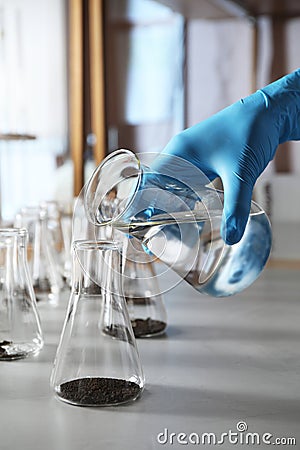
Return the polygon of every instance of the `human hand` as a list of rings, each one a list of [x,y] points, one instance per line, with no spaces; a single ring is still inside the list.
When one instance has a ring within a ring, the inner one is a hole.
[[[224,206],[221,233],[225,242],[231,245],[238,242],[242,238],[249,215],[252,193],[256,180],[273,158],[279,144],[287,141],[300,139],[300,69],[280,79],[260,90],[228,107],[209,118],[185,130],[172,138],[162,154],[184,158],[202,170],[210,180],[220,177],[224,188]],[[163,168],[154,162],[151,167],[158,171]],[[172,160],[164,157],[164,164],[172,164]]]

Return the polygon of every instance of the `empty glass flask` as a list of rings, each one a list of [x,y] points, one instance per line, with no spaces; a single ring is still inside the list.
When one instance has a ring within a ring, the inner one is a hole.
[[[72,264],[71,257],[71,242],[72,220],[72,213],[70,205],[63,205],[54,200],[49,200],[41,202],[41,207],[46,209],[48,217],[47,224],[51,239],[54,252],[53,251],[57,266],[62,278],[67,285],[70,285],[71,269]]]
[[[27,230],[21,229],[8,228],[6,229],[0,229],[0,359],[5,361],[23,358],[31,354],[37,353],[43,346],[43,339],[38,312],[37,312],[35,295],[33,290],[32,283],[27,264]]]
[[[28,263],[34,289],[37,301],[48,299],[55,303],[57,302],[59,293],[63,287],[63,282],[55,254],[55,249],[51,234],[48,225],[48,215],[47,211],[44,207],[36,206],[29,206],[21,209],[15,219],[15,227],[23,227],[27,229],[29,234],[28,245]]]
[[[143,165],[135,154],[128,150],[118,150],[109,155],[95,170],[83,192],[85,209],[88,220],[96,226],[109,225],[135,237],[141,241],[144,247],[200,292],[219,297],[233,295],[243,290],[253,283],[262,271],[270,253],[272,238],[270,223],[265,213],[258,204],[252,201],[250,214],[244,235],[240,242],[232,246],[226,245],[221,236],[220,231],[223,211],[223,192],[217,191],[203,173],[188,161],[178,157],[161,154],[156,159],[157,167],[163,167],[163,172],[158,172]]]
[[[68,403],[80,406],[103,406],[116,405],[132,401],[138,398],[144,387],[144,377],[130,320],[121,287],[120,254],[120,246],[112,241],[98,241],[80,240],[73,243],[73,258],[72,289],[65,321],[53,368],[51,379],[51,384],[58,398]]]

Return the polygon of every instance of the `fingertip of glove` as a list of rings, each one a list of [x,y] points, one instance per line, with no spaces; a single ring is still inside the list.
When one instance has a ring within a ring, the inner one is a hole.
[[[233,245],[239,242],[243,236],[244,228],[243,226],[234,216],[223,221],[221,229],[221,235],[225,243],[229,245]]]

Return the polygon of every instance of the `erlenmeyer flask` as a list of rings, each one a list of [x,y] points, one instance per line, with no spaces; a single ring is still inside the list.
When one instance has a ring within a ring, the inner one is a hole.
[[[99,240],[113,240],[119,242],[122,248],[122,273],[123,291],[127,304],[129,314],[134,334],[136,338],[157,336],[165,332],[167,324],[167,315],[158,279],[154,265],[157,258],[144,251],[140,241],[132,237],[128,238],[128,236],[113,227],[109,226],[97,227],[89,223],[89,230],[94,239]],[[83,214],[79,210],[80,206],[78,203],[75,209],[77,218]],[[81,228],[81,232],[84,237],[84,232]]]
[[[135,337],[149,337],[161,334],[165,331],[167,324],[167,317],[166,310],[154,267],[156,258],[145,252],[142,247],[141,242],[134,238],[126,239],[125,251],[126,257],[124,260],[123,283],[123,289]]]
[[[127,310],[126,303],[121,290],[121,280],[119,247],[114,241],[96,241],[80,240],[73,243],[73,260],[72,289],[65,321],[52,372],[51,383],[56,394],[62,401],[81,406],[105,406],[121,404],[137,399],[144,387],[144,378],[135,340]]]
[[[209,186],[210,180],[196,167],[182,158],[161,154],[156,158],[158,167],[163,167],[163,173],[159,173],[143,165],[135,154],[128,150],[118,150],[108,156],[95,170],[83,192],[85,208],[88,220],[99,226],[110,225],[141,240],[144,246],[183,279],[189,282],[199,292],[218,297],[233,295],[243,290],[255,281],[262,271],[270,253],[272,238],[270,223],[264,211],[255,202],[251,202],[251,211],[244,235],[240,242],[232,246],[226,245],[221,236],[221,225],[223,210],[223,193]],[[113,209],[109,206],[113,197]]]
[[[68,286],[70,284],[71,270],[71,239],[72,217],[71,208],[63,205],[54,200],[49,200],[41,202],[41,207],[47,210],[48,217],[47,224],[50,234],[54,251],[53,253],[56,261],[56,263],[62,278]]]
[[[28,264],[37,301],[41,300],[48,299],[55,303],[58,299],[58,295],[63,286],[63,282],[55,257],[53,245],[50,233],[48,227],[48,215],[46,209],[38,206],[23,207],[20,212],[16,215],[15,222],[16,227],[23,227],[27,229],[29,234],[28,251]]]
[[[0,359],[5,361],[22,358],[39,351],[43,345],[43,340],[39,317],[37,310],[35,297],[28,269],[27,260],[27,230],[21,229],[7,228],[9,229],[0,229]]]

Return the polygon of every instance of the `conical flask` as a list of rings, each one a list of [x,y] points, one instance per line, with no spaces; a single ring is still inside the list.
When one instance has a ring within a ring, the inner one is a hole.
[[[63,281],[56,262],[55,253],[51,235],[48,226],[48,214],[45,208],[37,206],[31,206],[22,208],[15,218],[15,227],[23,227],[27,229],[29,234],[28,251],[28,263],[37,302],[38,301],[47,299],[54,303],[57,302],[59,293],[63,286]]]
[[[56,264],[63,280],[68,285],[70,285],[71,269],[72,264],[71,259],[71,239],[72,217],[71,207],[63,205],[54,200],[50,200],[41,202],[41,207],[47,210],[48,217],[47,226],[51,237],[54,256],[56,261]]]
[[[125,297],[133,331],[136,338],[143,338],[156,336],[165,332],[167,325],[167,314],[157,274],[155,268],[156,257],[143,249],[141,242],[137,239],[124,234],[115,228],[108,225],[101,227],[94,226],[89,224],[89,230],[97,240],[113,240],[119,242],[122,248],[122,281],[124,297]],[[75,211],[77,219],[79,216],[78,205]]]
[[[80,406],[107,406],[121,404],[137,399],[144,387],[144,378],[135,340],[130,321],[125,300],[121,290],[120,255],[120,248],[114,241],[98,241],[80,240],[73,243],[73,261],[72,288],[66,317],[59,345],[57,351],[51,378],[51,384],[58,398],[68,403]]]
[[[156,257],[145,252],[142,247],[140,241],[135,238],[126,238],[126,244],[124,245],[126,257],[124,260],[123,283],[123,290],[127,303],[129,313],[135,337],[149,337],[161,334],[165,331],[167,324],[167,314],[160,288],[156,275],[155,266]]]
[[[36,306],[36,302],[27,263],[27,230],[21,229],[7,228],[9,229],[0,229],[0,359],[5,361],[23,358],[29,355],[37,352],[43,347],[43,340],[39,317]]]

